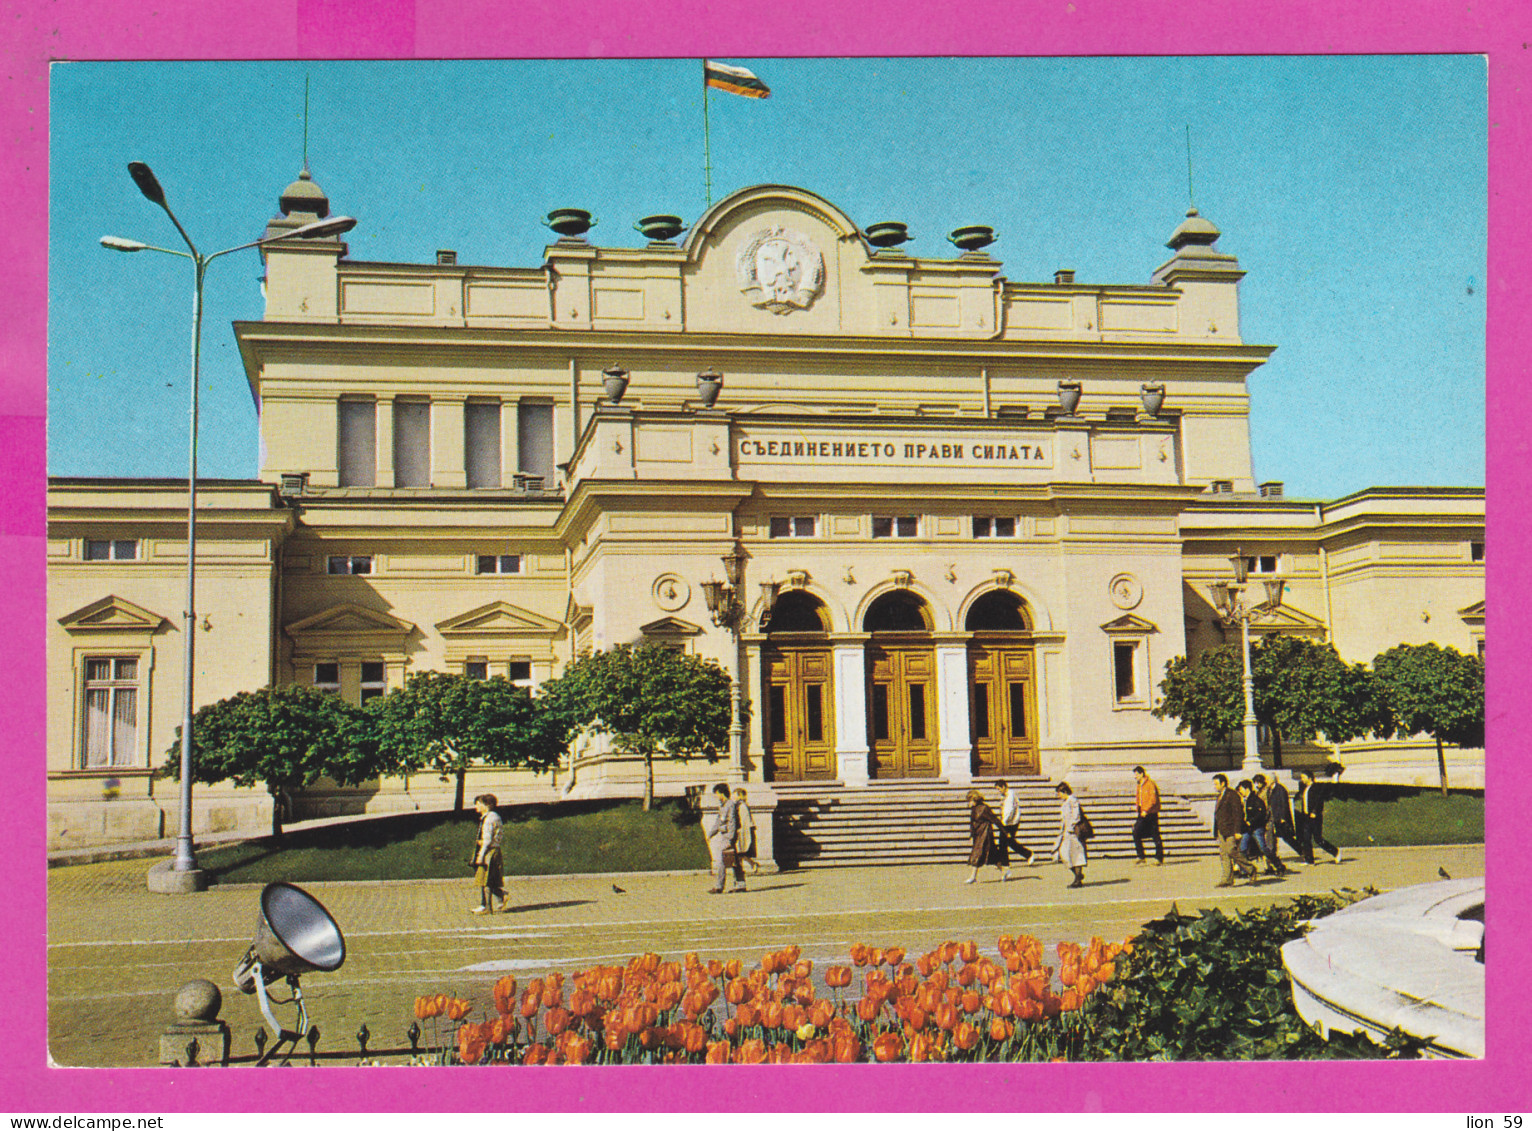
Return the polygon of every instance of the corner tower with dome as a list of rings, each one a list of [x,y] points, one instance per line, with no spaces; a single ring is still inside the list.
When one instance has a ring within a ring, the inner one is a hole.
[[[1254,627],[1333,642],[1347,660],[1365,661],[1392,644],[1436,640],[1469,651],[1483,642],[1483,491],[1380,488],[1335,501],[1291,500],[1251,467],[1248,382],[1273,350],[1240,337],[1238,259],[1216,247],[1220,231],[1193,208],[1168,239],[1171,257],[1140,283],[1009,279],[981,229],[955,258],[913,257],[812,191],[762,184],[728,195],[676,237],[616,248],[591,243],[576,215],[536,265],[467,265],[446,249],[430,264],[353,262],[341,241],[282,241],[266,247],[265,317],[233,327],[260,416],[260,481],[229,488],[252,513],[229,515],[223,529],[266,547],[227,564],[260,612],[198,656],[246,656],[239,674],[202,684],[207,699],[265,682],[314,684],[361,702],[426,669],[509,677],[535,687],[586,651],[645,640],[715,659],[737,677],[745,721],[719,763],[661,762],[658,791],[674,793],[723,777],[746,784],[760,813],[877,797],[941,809],[976,779],[1068,780],[1085,797],[1131,797],[1131,766],[1146,765],[1194,833],[1211,774],[1230,759],[1152,715],[1165,662],[1226,639],[1209,591],[1236,553],[1285,584],[1282,609]],[[78,616],[106,595],[173,624],[171,598],[131,584],[130,564],[72,565],[101,514],[100,486],[57,482],[51,499],[59,550],[57,616]],[[575,747],[552,778],[485,768],[471,787],[512,799],[638,795],[644,766],[598,744]],[[314,789],[293,800],[299,816],[449,805],[450,788],[432,778],[379,782],[364,790]],[[1366,742],[1342,751],[1350,780],[1430,780],[1435,754],[1420,744]],[[330,203],[306,171],[285,191],[268,235],[326,216]],[[202,817],[260,824],[261,797],[232,790],[202,803]],[[54,723],[49,754],[58,770],[80,770],[83,721]],[[146,698],[137,711],[140,764],[166,745],[172,726]],[[1336,750],[1284,748],[1284,769],[1325,762]],[[1455,781],[1482,780],[1482,751],[1458,751]],[[174,628],[153,639],[156,671],[174,671]],[[50,647],[83,656],[63,625]],[[808,852],[797,830],[780,855]]]

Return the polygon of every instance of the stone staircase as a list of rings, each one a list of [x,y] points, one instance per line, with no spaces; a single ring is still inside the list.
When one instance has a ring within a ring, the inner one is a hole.
[[[772,783],[778,798],[774,827],[777,862],[787,868],[965,863],[970,847],[966,787],[919,780],[872,782],[865,788],[848,788],[838,781]],[[1088,848],[1092,857],[1133,857],[1132,829],[1137,811],[1132,793],[1077,793],[1096,833]],[[1059,802],[1052,782],[1044,777],[1010,778],[1022,794],[1022,817],[1017,839],[1036,853],[1049,853],[1059,832]],[[1201,822],[1184,799],[1162,796],[1160,826],[1167,856],[1216,856],[1217,848],[1209,827]],[[988,803],[998,811],[998,794],[980,782]]]

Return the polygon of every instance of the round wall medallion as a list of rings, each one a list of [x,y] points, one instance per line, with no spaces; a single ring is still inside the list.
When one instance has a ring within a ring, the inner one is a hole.
[[[652,591],[653,600],[660,609],[667,612],[675,612],[686,606],[690,598],[690,587],[688,582],[673,573],[665,573],[656,578],[653,584]]]
[[[1113,605],[1124,610],[1130,610],[1138,606],[1143,598],[1143,588],[1141,582],[1132,573],[1120,573],[1112,578],[1109,584],[1109,591]]]

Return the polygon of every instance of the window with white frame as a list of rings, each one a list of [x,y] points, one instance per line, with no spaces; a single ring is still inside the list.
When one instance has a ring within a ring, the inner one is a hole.
[[[373,558],[369,555],[332,555],[328,557],[327,572],[333,575],[367,575],[373,572]]]
[[[973,516],[973,534],[974,538],[999,537],[1011,538],[1016,536],[1017,523],[1015,517],[1009,516]]]
[[[511,682],[518,686],[530,688],[532,684],[532,666],[530,660],[511,660],[508,665],[508,676]]]
[[[84,543],[84,561],[128,560],[136,560],[138,556],[138,541],[133,539],[86,539]]]
[[[1113,641],[1114,681],[1115,700],[1119,703],[1128,703],[1135,702],[1141,698],[1138,680],[1138,657],[1140,641]]]
[[[872,516],[872,537],[877,538],[909,538],[916,537],[918,533],[918,519],[914,516]]]
[[[817,518],[813,516],[771,516],[769,531],[771,538],[811,538],[817,535]]]
[[[131,766],[136,762],[139,661],[137,657],[89,657],[84,660],[84,717],[82,763],[86,769]]]
[[[523,560],[520,554],[502,554],[500,555],[478,555],[476,559],[476,572],[481,575],[490,574],[521,574],[523,570]]]
[[[343,487],[371,487],[376,485],[376,435],[377,403],[371,399],[341,399],[337,406],[337,452],[339,485]]]
[[[340,668],[339,662],[319,662],[313,665],[313,686],[323,691],[337,694],[341,691]]]
[[[1256,555],[1245,557],[1245,565],[1247,573],[1252,575],[1263,574],[1274,574],[1278,572],[1280,562],[1278,555]]]
[[[383,695],[386,691],[385,666],[382,661],[363,661],[361,665],[360,700],[363,703]]]

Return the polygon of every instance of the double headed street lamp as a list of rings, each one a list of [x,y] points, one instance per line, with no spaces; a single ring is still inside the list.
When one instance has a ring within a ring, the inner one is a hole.
[[[735,644],[734,675],[731,686],[730,754],[731,760],[729,775],[735,785],[743,780],[744,766],[745,734],[742,685],[747,665],[742,635],[742,630],[747,614],[742,596],[744,567],[747,556],[741,546],[736,545],[731,553],[722,557],[726,580],[711,579],[700,584],[714,626],[729,628]],[[776,581],[760,582],[762,612],[761,620],[764,625],[775,604],[781,583]]]
[[[179,820],[175,851],[169,876],[150,881],[161,890],[179,892],[200,890],[206,884],[196,865],[191,832],[191,745],[194,672],[196,508],[201,324],[203,285],[207,264],[220,256],[284,239],[329,237],[346,233],[357,224],[353,217],[334,217],[206,255],[200,253],[166,201],[164,191],[147,163],[131,162],[127,169],[143,195],[164,210],[188,247],[186,252],[113,236],[102,237],[102,246],[124,252],[150,250],[192,259],[194,267],[192,362],[188,488],[187,493],[187,555],[185,609],[183,613],[184,656],[182,725],[180,751]]]
[[[1250,622],[1256,616],[1274,611],[1280,607],[1285,582],[1279,578],[1264,579],[1265,603],[1251,604],[1246,594],[1249,588],[1247,560],[1238,549],[1230,560],[1234,571],[1234,581],[1217,581],[1211,587],[1215,605],[1225,625],[1240,624],[1242,640],[1244,714],[1243,725],[1243,755],[1241,774],[1248,777],[1261,771],[1256,718],[1254,708],[1253,683],[1250,647]]]

